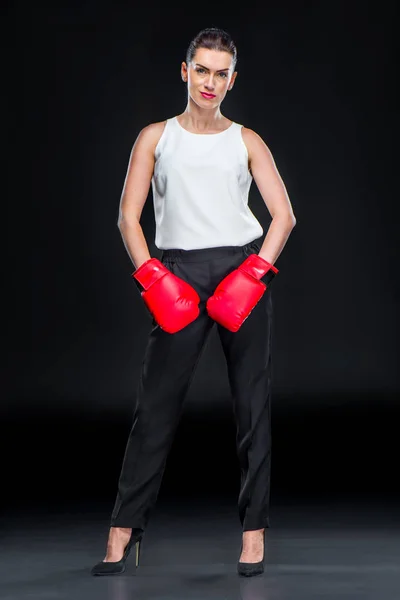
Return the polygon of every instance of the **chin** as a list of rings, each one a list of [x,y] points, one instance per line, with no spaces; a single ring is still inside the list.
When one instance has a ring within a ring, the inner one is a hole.
[[[198,101],[197,99],[192,97],[192,99],[197,105],[203,109],[208,107],[210,108],[214,108],[215,100],[217,99],[213,99],[213,101],[208,100],[204,99],[200,94],[200,98]]]

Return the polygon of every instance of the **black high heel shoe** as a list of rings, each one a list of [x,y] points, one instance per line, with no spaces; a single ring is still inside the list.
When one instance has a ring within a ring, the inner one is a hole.
[[[261,561],[254,563],[249,563],[238,561],[237,566],[237,570],[238,574],[242,576],[249,577],[261,574],[264,572],[265,545],[265,528],[264,530],[264,540],[263,557]],[[241,554],[243,547],[243,542],[241,548]]]
[[[136,534],[132,532],[130,540],[125,548],[123,556],[120,561],[114,562],[109,562],[101,561],[94,566],[91,571],[91,574],[95,576],[100,575],[114,575],[122,573],[125,571],[125,564],[128,557],[133,546],[135,546],[135,559],[136,569],[139,565],[139,562],[142,538],[143,536],[143,532]]]

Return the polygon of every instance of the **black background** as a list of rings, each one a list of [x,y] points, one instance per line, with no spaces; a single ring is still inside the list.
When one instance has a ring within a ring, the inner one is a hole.
[[[230,32],[238,47],[238,78],[220,108],[225,116],[257,131],[269,146],[288,191],[298,222],[276,264],[280,271],[274,282],[272,505],[318,502],[398,504],[396,473],[398,458],[399,332],[397,138],[395,131],[395,2],[267,2],[234,8],[231,3],[172,6],[168,3],[91,2],[15,3],[9,9],[10,104],[6,124],[10,131],[9,162],[7,295],[11,302],[4,316],[5,373],[1,406],[3,458],[3,504],[5,508],[61,510],[65,507],[112,508],[121,461],[130,426],[138,374],[151,322],[131,277],[132,267],[117,227],[118,207],[132,145],[143,126],[178,114],[186,108],[186,88],[179,75],[190,40],[204,27],[219,26]],[[195,498],[216,504],[224,498],[235,503],[238,486],[234,425],[224,359],[217,338],[213,335],[197,369],[166,470],[159,497],[185,502]],[[152,256],[161,256],[154,244],[154,218],[151,191],[143,212],[142,224]],[[266,232],[271,219],[254,182],[248,202]]]

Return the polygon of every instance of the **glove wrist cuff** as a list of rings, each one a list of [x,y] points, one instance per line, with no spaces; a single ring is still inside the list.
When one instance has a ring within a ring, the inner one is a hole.
[[[155,258],[150,258],[141,265],[137,270],[132,273],[132,277],[145,289],[143,290],[148,290],[154,283],[162,277],[168,272],[167,268],[163,265],[159,259]]]
[[[267,261],[260,256],[254,253],[248,256],[244,262],[238,268],[259,281],[264,276],[268,273],[271,278],[275,276],[279,272],[277,268]]]

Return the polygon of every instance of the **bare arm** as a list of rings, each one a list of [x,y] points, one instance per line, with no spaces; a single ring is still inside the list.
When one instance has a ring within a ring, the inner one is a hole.
[[[135,142],[131,152],[128,168],[121,197],[119,210],[118,225],[125,247],[136,269],[147,260],[151,258],[148,247],[140,222],[141,214],[148,195],[154,168],[154,151],[164,128],[164,123],[155,123],[147,126],[141,130]]]
[[[260,249],[259,255],[273,265],[281,253],[296,222],[292,207],[284,184],[277,169],[270,150],[260,136],[252,130],[242,127],[243,139],[248,150],[250,166],[254,180],[272,218],[267,234]]]

